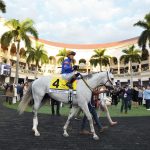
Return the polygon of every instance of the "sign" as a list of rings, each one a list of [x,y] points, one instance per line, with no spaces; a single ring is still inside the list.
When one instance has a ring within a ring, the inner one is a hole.
[[[65,80],[60,77],[53,77],[50,84],[50,89],[57,89],[64,90],[68,90],[69,88],[70,87],[66,86],[67,80]],[[75,80],[72,85],[73,86],[73,90],[76,90],[76,84],[77,84]]]
[[[0,75],[9,76],[11,75],[11,66],[6,64],[0,64]]]

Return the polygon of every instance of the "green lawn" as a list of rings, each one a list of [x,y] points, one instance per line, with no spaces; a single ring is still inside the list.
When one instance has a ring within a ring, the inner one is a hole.
[[[109,109],[110,113],[112,117],[127,117],[132,116],[130,117],[135,116],[150,116],[150,111],[146,110],[146,108],[142,106],[137,107],[139,108],[132,107],[132,110],[128,111],[128,114],[120,113],[120,104],[119,102],[118,106],[110,106]],[[40,108],[39,113],[50,114],[51,114],[51,108],[49,104],[47,102],[45,105]],[[64,105],[60,110],[61,115],[68,116],[69,112],[69,105]],[[14,104],[11,104],[11,105],[5,102],[3,103],[4,105],[5,106],[11,109],[16,109],[17,111],[18,103]],[[31,112],[32,110],[31,106],[30,108],[29,106],[26,110],[27,112]],[[102,113],[101,116],[105,116],[105,113]]]

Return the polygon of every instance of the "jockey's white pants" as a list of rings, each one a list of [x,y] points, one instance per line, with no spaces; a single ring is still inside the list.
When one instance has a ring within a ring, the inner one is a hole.
[[[65,80],[68,80],[72,78],[76,72],[70,72],[72,73],[62,74],[62,78]]]

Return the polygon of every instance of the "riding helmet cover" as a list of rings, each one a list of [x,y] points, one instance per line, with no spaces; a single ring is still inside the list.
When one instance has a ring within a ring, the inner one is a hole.
[[[72,51],[67,51],[67,56],[71,55],[75,56],[76,54],[76,52]]]

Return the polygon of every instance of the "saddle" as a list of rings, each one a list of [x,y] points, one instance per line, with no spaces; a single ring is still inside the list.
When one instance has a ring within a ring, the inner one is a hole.
[[[70,107],[72,107],[73,95],[76,95],[76,91],[77,83],[75,80],[72,84],[72,87],[74,88],[70,89],[69,88],[66,84],[68,81],[61,78],[63,77],[59,76],[54,76],[51,81],[50,84],[49,92],[52,93],[63,93],[68,94],[68,102],[70,103]]]
[[[65,84],[69,81],[62,79],[62,77],[60,76],[54,76],[51,81],[50,83],[49,92],[64,93],[68,93],[70,90],[68,86]],[[75,80],[72,84],[73,89],[72,90],[75,95],[76,92],[77,83]]]

